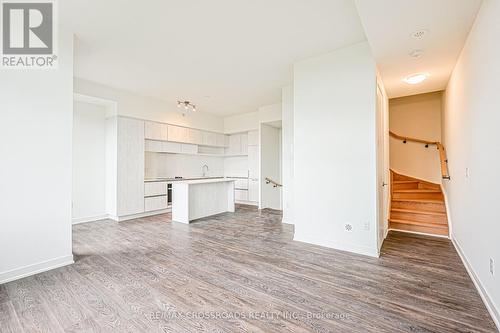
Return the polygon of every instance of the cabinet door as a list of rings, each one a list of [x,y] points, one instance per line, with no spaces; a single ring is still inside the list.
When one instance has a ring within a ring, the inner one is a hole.
[[[235,200],[238,201],[248,201],[248,191],[246,190],[235,190]]]
[[[240,154],[245,155],[249,154],[248,153],[248,134],[246,133],[244,133],[240,135],[241,137],[241,147]]]
[[[181,151],[181,145],[180,143],[165,141],[167,142],[162,142],[162,150],[160,151],[167,153],[180,153]]]
[[[258,181],[259,175],[259,147],[257,146],[248,146],[248,158],[249,178],[252,179],[257,179]]]
[[[188,128],[172,125],[168,125],[168,141],[186,143],[189,141],[189,137]]]
[[[234,134],[229,136],[229,146],[230,147],[226,148],[226,154],[229,155],[236,155],[241,154],[241,135],[237,134]]]
[[[257,130],[253,131],[249,131],[248,134],[248,145],[251,146],[258,146],[259,144],[259,131]]]
[[[219,147],[224,147],[225,145],[225,135],[223,134],[216,134],[216,145]]]
[[[198,152],[198,147],[197,145],[187,144],[181,144],[181,152],[187,154],[197,154]]]
[[[145,143],[145,151],[150,152],[162,152],[163,150],[163,143],[165,143],[160,141],[146,140]]]
[[[250,179],[249,182],[248,197],[248,201],[254,202],[258,202],[259,200],[259,181]]]
[[[161,124],[147,121],[146,123],[145,121],[145,139],[156,140],[161,140]]]
[[[145,210],[146,212],[159,210],[168,208],[167,207],[167,197],[165,196],[157,196],[159,197],[155,197],[143,198],[144,202]]]
[[[204,131],[202,135],[203,135],[203,145],[210,146],[216,146],[217,141],[216,134],[217,133],[207,132]]]
[[[202,132],[199,130],[192,129],[188,129],[188,141],[189,143],[198,145],[202,144],[203,139],[202,136]]]
[[[148,182],[144,184],[144,195],[145,197],[152,196],[166,195],[167,193],[167,183],[165,182]]]
[[[117,154],[117,212],[118,216],[123,216],[140,213],[144,212],[144,173],[145,141],[144,137],[145,133],[145,126],[144,121],[118,117]]]

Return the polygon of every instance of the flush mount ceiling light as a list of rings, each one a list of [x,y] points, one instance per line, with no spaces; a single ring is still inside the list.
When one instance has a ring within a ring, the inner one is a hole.
[[[177,101],[177,107],[179,108],[183,107],[186,110],[190,110],[194,112],[196,111],[196,106],[189,101]]]
[[[429,75],[430,74],[424,73],[420,73],[418,74],[414,74],[407,77],[403,80],[405,82],[413,85],[421,83],[427,79]]]
[[[425,29],[421,29],[414,32],[410,35],[413,39],[417,39],[420,40],[424,38],[429,32],[429,31]]]

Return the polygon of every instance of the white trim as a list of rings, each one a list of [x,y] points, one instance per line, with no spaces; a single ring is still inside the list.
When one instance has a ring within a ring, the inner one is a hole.
[[[12,270],[0,273],[0,284],[6,283],[12,281],[33,275],[68,265],[73,264],[74,260],[73,255],[69,255],[52,259],[42,262],[26,266]]]
[[[93,222],[108,219],[110,215],[106,214],[102,214],[102,215],[93,216],[89,217],[76,218],[72,218],[72,224],[74,225],[84,223]]]
[[[368,256],[373,257],[380,258],[380,250],[376,246],[373,248],[365,246],[361,246],[353,244],[340,243],[333,241],[329,241],[319,240],[313,237],[311,237],[306,235],[302,235],[298,236],[296,232],[293,240],[296,241],[316,245],[322,246],[338,250],[345,251]]]
[[[500,311],[494,307],[495,305],[486,290],[483,286],[480,279],[475,273],[460,245],[460,244],[453,234],[451,236],[451,240],[468,273],[476,288],[480,296],[488,311],[496,325],[498,330],[500,331]]]
[[[165,209],[154,211],[147,212],[129,215],[123,216],[111,216],[110,214],[109,218],[115,221],[119,222],[126,221],[134,219],[152,216],[171,212],[171,208],[166,208],[168,209]]]
[[[450,237],[446,235],[439,235],[426,233],[413,231],[403,230],[391,228],[387,229],[390,231],[395,231],[400,232],[413,234],[427,236],[439,238],[450,239]]]

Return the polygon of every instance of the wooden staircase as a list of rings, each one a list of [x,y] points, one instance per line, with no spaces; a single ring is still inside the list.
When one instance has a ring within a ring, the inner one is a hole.
[[[445,203],[443,194],[440,185],[421,180],[396,173],[391,170],[391,207],[389,225],[390,229],[415,232],[444,236],[448,236],[449,230]]]

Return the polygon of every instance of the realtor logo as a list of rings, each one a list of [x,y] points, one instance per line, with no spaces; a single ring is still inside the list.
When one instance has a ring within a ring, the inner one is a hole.
[[[57,58],[54,54],[54,4],[52,1],[34,2],[19,2],[10,0],[2,0],[2,67],[6,67],[10,68],[17,67],[25,68],[29,67],[36,68],[47,68],[54,67],[54,63]]]

